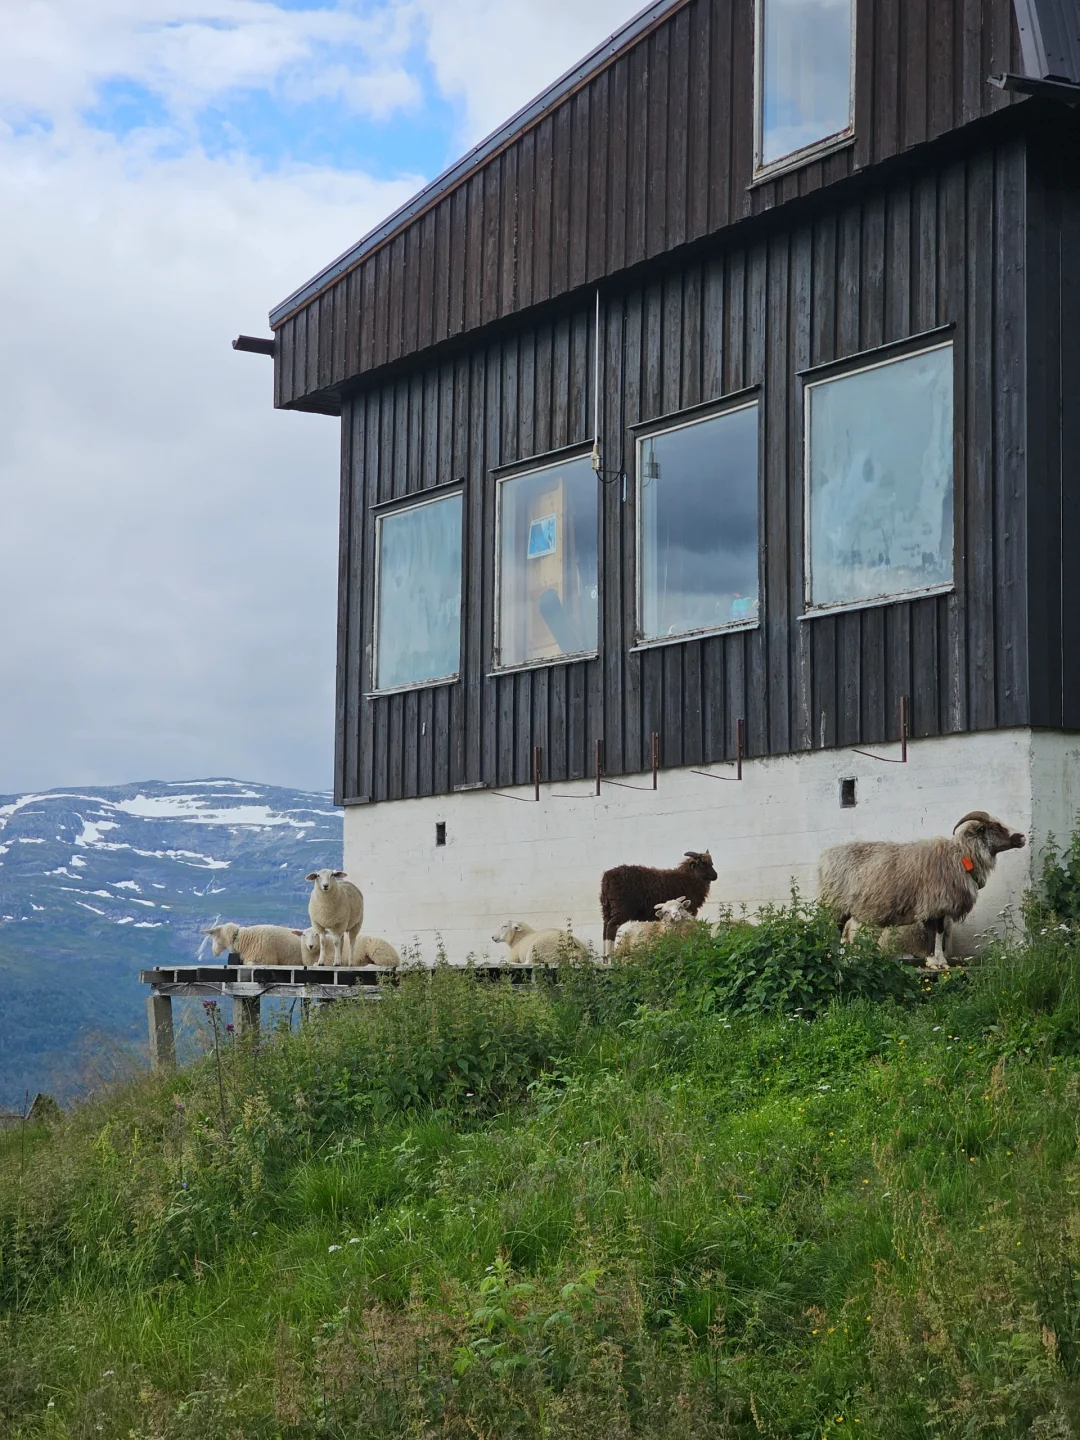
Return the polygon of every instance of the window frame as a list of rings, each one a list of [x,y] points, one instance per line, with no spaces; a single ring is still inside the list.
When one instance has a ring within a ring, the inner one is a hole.
[[[765,425],[765,409],[761,385],[753,385],[704,403],[637,423],[629,427],[634,443],[634,534],[635,556],[634,597],[635,607],[633,640],[628,653],[636,653],[716,635],[744,632],[760,628],[765,610],[763,517],[765,513],[764,475],[766,442]],[[641,445],[650,438],[737,412],[752,406],[757,408],[757,525],[758,607],[756,615],[751,619],[733,621],[654,638],[645,638],[643,634],[644,599],[643,595],[641,469]]]
[[[803,517],[803,609],[797,618],[802,621],[849,612],[878,608],[933,596],[958,593],[960,530],[957,441],[957,354],[955,342],[955,324],[951,322],[921,333],[799,371],[797,376],[802,385]],[[853,376],[945,348],[951,350],[953,415],[952,436],[952,580],[869,598],[815,606],[811,600],[812,574],[811,547],[811,453],[810,395],[818,385]]]
[[[590,457],[592,453],[592,441],[585,441],[522,459],[490,470],[495,483],[494,571],[493,591],[491,659],[488,678],[598,659],[600,652],[603,607],[602,543],[603,504],[601,495],[597,495],[596,557],[597,581],[597,644],[594,649],[558,656],[503,665],[499,662],[502,570],[502,487],[504,483]],[[601,481],[593,471],[598,488]]]
[[[464,482],[457,482],[433,487],[428,491],[375,504],[369,508],[374,517],[374,574],[371,672],[371,685],[363,698],[374,699],[460,683],[462,671],[465,584],[466,580],[466,499]],[[380,643],[382,550],[381,539],[383,521],[409,511],[455,498],[461,499],[461,564],[459,602],[458,653],[457,670],[451,674],[389,687],[378,687],[379,647]]]
[[[763,161],[764,140],[764,8],[771,0],[754,0],[754,123],[752,187],[854,144],[856,113],[856,75],[858,0],[849,0],[851,21],[849,68],[849,118],[847,127],[768,162]]]

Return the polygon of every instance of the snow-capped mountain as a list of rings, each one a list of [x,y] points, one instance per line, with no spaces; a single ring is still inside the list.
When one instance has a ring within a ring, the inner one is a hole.
[[[203,928],[220,920],[306,925],[307,872],[324,865],[341,865],[342,819],[330,796],[223,779],[70,789],[0,798],[0,1109],[18,1107],[26,1090],[64,1090],[88,1032],[141,1040],[145,1029],[144,989],[138,983],[139,969],[196,959],[204,945]]]

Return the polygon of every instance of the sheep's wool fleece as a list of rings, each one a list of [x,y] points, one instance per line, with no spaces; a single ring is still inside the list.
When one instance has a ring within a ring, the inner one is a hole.
[[[977,854],[980,848],[965,836],[909,842],[854,842],[824,851],[820,864],[820,899],[840,913],[877,926],[911,925],[943,915],[959,921],[972,911],[979,893],[979,884],[993,867],[993,857]],[[974,860],[975,868],[969,873],[961,863],[965,854]]]

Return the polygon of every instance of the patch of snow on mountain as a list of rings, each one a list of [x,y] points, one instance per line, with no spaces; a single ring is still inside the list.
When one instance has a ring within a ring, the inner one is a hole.
[[[207,806],[205,794],[188,794],[154,797],[142,795],[116,802],[115,809],[140,818],[155,819],[177,819],[196,824],[236,826],[270,826],[287,825],[297,829],[311,828],[315,822],[297,820],[293,816],[278,813],[266,805],[245,805],[214,809]]]
[[[139,921],[134,923],[133,928],[140,929],[153,929],[162,928],[169,922],[159,922]]]
[[[106,912],[90,905],[82,901],[75,901],[74,903],[79,906],[100,916],[104,916]]]
[[[105,820],[89,821],[80,816],[83,821],[83,829],[80,835],[75,837],[74,844],[83,847],[97,846],[100,842],[102,832],[119,829],[117,822]]]
[[[48,843],[44,838],[30,837],[16,837],[17,843],[25,845],[39,845]]]
[[[114,888],[120,890],[129,889],[141,894],[141,887],[134,881],[129,879],[117,882],[113,882]]]
[[[68,863],[78,869],[86,868],[87,862],[82,856],[72,856]]]

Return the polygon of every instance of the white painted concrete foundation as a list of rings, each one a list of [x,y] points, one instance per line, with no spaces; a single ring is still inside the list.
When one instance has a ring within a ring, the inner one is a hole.
[[[648,788],[632,790],[604,784],[598,799],[591,781],[544,784],[537,804],[531,787],[512,791],[519,802],[484,790],[346,809],[344,829],[344,868],[365,894],[365,930],[434,960],[441,941],[449,960],[507,953],[490,938],[508,917],[539,927],[572,924],[576,935],[600,949],[599,883],[603,870],[618,863],[676,865],[686,849],[711,850],[718,875],[702,918],[714,919],[721,904],[750,907],[787,900],[793,880],[808,899],[816,894],[816,860],[824,847],[847,839],[916,838],[948,833],[967,810],[984,809],[1029,835],[1029,849],[1004,854],[967,924],[955,934],[955,949],[970,950],[978,934],[998,927],[1005,907],[1017,904],[1039,868],[1048,832],[1067,840],[1080,807],[1080,735],[1019,729],[911,741],[906,764],[884,764],[848,750],[828,750],[744,762],[742,782],[704,778],[687,768],[661,771],[656,793],[648,775],[619,778]],[[840,780],[856,778],[857,806],[840,809]],[[436,846],[436,822],[446,823],[446,845]],[[882,755],[899,757],[899,745],[878,747]],[[709,773],[732,776],[735,768],[717,765]]]

